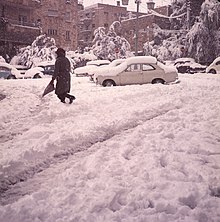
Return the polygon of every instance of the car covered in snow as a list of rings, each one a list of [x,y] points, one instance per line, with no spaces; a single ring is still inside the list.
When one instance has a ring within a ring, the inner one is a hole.
[[[128,58],[123,62],[119,65],[115,67],[111,67],[105,70],[105,73],[96,76],[95,81],[98,84],[104,86],[130,85],[133,84],[140,84],[153,83],[151,84],[160,83],[165,84],[178,82],[178,74],[176,68],[171,66],[167,66],[157,61],[156,57],[148,56],[139,56],[133,57]]]
[[[119,65],[126,60],[124,59],[118,59],[114,60],[110,63],[107,65],[96,67],[98,68],[90,69],[88,72],[88,76],[89,76],[91,81],[95,81],[93,80],[97,77],[96,76],[106,72],[106,70],[107,70],[112,67],[115,67]]]
[[[0,79],[16,79],[21,78],[23,77],[17,69],[13,66],[5,62],[0,62]]]
[[[215,74],[220,73],[220,57],[217,57],[206,69],[206,73],[208,73]]]
[[[51,77],[53,75],[55,68],[55,60],[51,60],[53,61],[45,61],[38,63],[36,67],[31,68],[25,72],[24,77],[25,78],[40,78]]]
[[[180,59],[176,59],[174,65],[178,71],[178,73],[186,73],[190,74],[199,73],[204,73],[206,69],[206,66],[200,64],[195,62],[196,61],[192,58],[178,58]]]
[[[110,64],[110,61],[108,60],[93,60],[95,61],[90,61],[86,63],[86,66],[76,68],[74,71],[74,74],[77,76],[88,76],[88,72],[90,71],[91,73],[92,69],[97,69],[95,68]]]

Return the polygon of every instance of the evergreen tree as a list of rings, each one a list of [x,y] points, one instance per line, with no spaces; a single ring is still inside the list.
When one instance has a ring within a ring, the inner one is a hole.
[[[219,3],[215,0],[205,0],[205,1],[202,5],[200,14],[199,21],[195,23],[191,30],[189,32],[187,36],[187,37],[189,41],[189,46],[188,50],[190,55],[198,60],[199,62],[204,63],[211,63],[216,57],[220,55],[220,38],[219,34],[220,34],[219,30],[220,26],[220,3]]]
[[[115,20],[109,28],[108,32],[106,34],[106,31],[104,27],[99,27],[99,28],[95,30],[94,35],[95,36],[93,41],[94,45],[93,45],[92,49],[95,55],[100,59],[106,59],[113,60],[117,58],[125,58],[129,56],[130,56],[130,45],[126,39],[120,36],[121,27],[121,23]]]
[[[54,38],[48,37],[44,34],[37,37],[31,45],[20,49],[19,53],[16,57],[12,59],[12,63],[14,63],[24,65],[30,68],[30,67],[35,66],[38,62],[51,60],[55,59],[55,50],[57,49]]]

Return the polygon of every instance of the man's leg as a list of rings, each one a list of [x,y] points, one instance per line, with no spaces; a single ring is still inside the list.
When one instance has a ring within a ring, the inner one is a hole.
[[[66,93],[64,94],[60,94],[56,96],[59,98],[62,103],[66,103],[65,102]]]
[[[71,95],[67,93],[66,95],[67,99],[68,97],[70,101],[69,102],[71,105],[74,99],[75,101],[75,96]]]

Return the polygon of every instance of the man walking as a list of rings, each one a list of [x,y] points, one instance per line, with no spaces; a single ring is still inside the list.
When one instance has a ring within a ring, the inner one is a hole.
[[[65,52],[65,50],[61,48],[58,48],[56,52],[57,56],[57,58],[55,64],[55,68],[54,73],[52,79],[52,81],[53,83],[56,78],[56,84],[55,93],[62,103],[65,103],[65,98],[68,98],[69,100],[70,105],[75,99],[76,98],[72,95],[68,94],[70,92],[71,82],[70,70],[71,68],[70,62],[67,57],[66,59]]]

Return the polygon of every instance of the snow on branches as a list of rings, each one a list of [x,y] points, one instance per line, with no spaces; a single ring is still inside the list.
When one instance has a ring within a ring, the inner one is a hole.
[[[95,55],[100,59],[106,59],[113,60],[117,58],[125,58],[130,56],[130,45],[126,39],[120,36],[121,28],[121,23],[118,21],[114,21],[116,22],[113,22],[106,34],[106,28],[102,27],[97,28],[94,32],[94,36],[95,36],[93,41],[94,45],[93,45],[92,49]]]
[[[43,61],[47,61],[55,59],[55,50],[57,49],[54,38],[48,37],[44,34],[37,37],[31,45],[20,49],[19,53],[17,56],[17,63],[20,64],[24,65],[30,68],[39,62]]]

